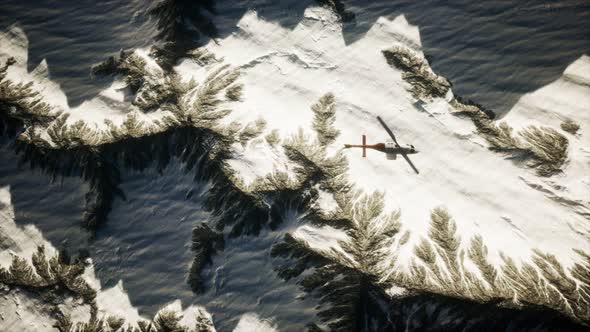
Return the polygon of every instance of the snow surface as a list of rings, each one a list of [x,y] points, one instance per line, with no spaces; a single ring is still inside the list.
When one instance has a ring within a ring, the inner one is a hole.
[[[44,245],[47,258],[56,255],[57,251],[53,245],[45,239],[39,230],[33,225],[27,225],[20,227],[14,223],[14,209],[11,202],[10,187],[0,187],[0,243],[3,249],[0,253],[0,267],[7,268],[11,265],[12,254],[24,258],[32,265],[31,258],[38,245]],[[37,331],[50,330],[52,320],[48,314],[46,306],[42,304],[31,294],[25,296],[16,289],[3,295],[1,305],[4,318],[0,320],[0,329],[4,330],[18,326],[15,320],[22,320],[22,329],[28,331]],[[125,294],[112,289],[104,292],[99,291],[97,296],[99,311],[113,315],[125,312],[130,312],[130,308],[124,308],[129,301]],[[74,321],[86,321],[89,317],[89,308],[84,308],[71,300],[67,299],[65,305],[60,307],[67,313],[71,314]],[[91,285],[95,286],[99,283],[94,276],[92,265],[85,272],[85,278]],[[119,316],[128,317],[134,317],[127,314]]]
[[[9,268],[13,254],[26,259],[31,263],[31,257],[38,245],[44,245],[48,258],[58,252],[44,237],[34,225],[18,226],[14,223],[14,210],[11,202],[10,187],[0,187],[0,244],[3,249],[0,253],[0,267]],[[53,320],[50,314],[50,307],[38,298],[36,294],[25,292],[17,288],[9,290],[4,288],[0,297],[0,331],[53,331],[52,324]],[[94,266],[91,261],[84,274],[84,278],[97,292],[96,302],[97,302],[99,318],[111,316],[124,317],[128,324],[152,318],[140,316],[137,308],[133,306],[121,280],[115,286],[108,288],[103,288],[95,275]],[[202,307],[193,305],[182,308],[179,300],[175,300],[162,308],[176,311],[183,316],[181,323],[187,326],[194,326],[197,315],[205,315],[210,318],[210,314]],[[71,315],[73,322],[86,322],[90,317],[90,308],[69,298],[58,307],[65,313]]]
[[[503,119],[514,125],[515,128],[529,125],[550,126],[557,129],[564,120],[572,120],[581,127],[575,135],[563,132],[569,141],[568,154],[568,159],[564,168],[564,173],[548,179],[537,179],[531,176],[523,176],[523,182],[537,185],[549,197],[553,197],[560,200],[565,207],[574,210],[590,219],[590,62],[590,56],[584,55],[567,67],[562,77],[550,84],[532,93],[524,95],[508,114]],[[579,233],[583,233],[586,239],[590,239],[590,226],[587,221],[572,219],[569,224]]]
[[[261,134],[261,138],[254,139],[243,146],[239,144],[234,144],[234,153],[232,158],[227,162],[232,169],[237,170],[240,177],[246,184],[250,184],[257,178],[262,177],[275,171],[281,171],[285,172],[292,178],[294,178],[292,167],[288,161],[282,149],[272,146],[265,141],[262,137],[270,132],[266,131]]]
[[[310,246],[319,252],[329,256],[330,252],[333,248],[337,249],[339,241],[346,241],[347,237],[346,233],[342,231],[329,226],[320,227],[316,227],[305,225],[298,228],[293,234],[294,238],[303,240]],[[343,251],[342,254],[347,255]]]
[[[25,257],[30,261],[30,257],[36,250],[36,246],[40,244],[48,245],[47,241],[44,241],[41,234],[34,226],[26,227],[23,229],[14,224],[14,210],[11,201],[10,189],[8,186],[0,187],[0,245],[2,249],[0,252],[0,266],[6,268],[11,265],[12,255],[19,255]],[[9,331],[35,331],[48,330],[50,327],[49,313],[44,309],[40,301],[30,297],[25,293],[15,290],[6,292],[9,288],[5,286],[0,297],[0,330]]]
[[[4,186],[0,188],[0,247],[3,249],[0,252],[0,266],[5,267],[10,266],[13,255],[21,256],[32,264],[31,257],[37,250],[37,247],[41,245],[45,246],[47,256],[50,257],[58,253],[49,242],[44,239],[40,231],[33,225],[27,225],[23,227],[17,226],[14,222],[15,216],[9,186]]]
[[[238,324],[234,330],[234,332],[248,332],[252,331],[261,332],[277,332],[279,331],[274,325],[272,321],[261,319],[255,314],[249,313],[241,316],[240,320]]]
[[[46,60],[42,60],[40,64],[31,72],[27,72],[28,48],[28,40],[24,31],[18,25],[12,25],[7,30],[0,33],[0,60],[2,64],[10,57],[14,57],[17,62],[8,69],[7,78],[15,82],[34,82],[33,89],[41,94],[44,101],[50,104],[56,112],[65,112],[70,114],[67,123],[73,123],[79,120],[83,120],[92,128],[106,129],[107,127],[104,121],[108,119],[116,125],[120,125],[125,120],[128,113],[135,112],[138,116],[138,120],[150,123],[170,113],[159,110],[145,114],[129,102],[129,98],[125,84],[121,78],[117,78],[108,88],[102,91],[95,97],[73,108],[69,107],[66,95],[58,84],[52,81],[49,69]],[[147,56],[148,51],[144,49],[138,49],[135,53],[146,60],[148,71],[157,72],[162,70],[155,63],[155,61]]]
[[[325,93],[333,92],[337,101],[336,126],[342,133],[328,151],[337,152],[343,144],[359,142],[361,134],[367,134],[369,143],[387,141],[387,136],[375,119],[378,114],[388,123],[400,142],[414,144],[420,153],[411,157],[420,171],[418,176],[401,160],[389,161],[381,154],[369,150],[367,158],[361,158],[358,150],[345,150],[350,164],[349,177],[358,187],[368,191],[385,191],[386,211],[401,210],[402,231],[411,231],[410,245],[427,234],[430,223],[430,212],[434,207],[445,206],[453,217],[464,242],[476,234],[481,234],[490,252],[490,259],[499,264],[499,250],[514,258],[527,260],[533,248],[556,255],[561,264],[568,266],[578,259],[571,250],[577,248],[590,253],[588,214],[590,192],[589,161],[590,57],[583,56],[570,66],[559,80],[523,97],[503,119],[516,128],[532,124],[558,128],[563,119],[570,118],[582,125],[577,136],[566,134],[570,144],[564,173],[547,179],[536,176],[534,171],[517,166],[503,156],[489,151],[482,140],[474,134],[471,120],[455,117],[446,99],[416,101],[408,91],[408,84],[401,79],[402,73],[387,64],[380,51],[395,45],[403,45],[420,53],[420,36],[418,27],[410,25],[402,15],[394,19],[380,18],[363,38],[347,45],[343,39],[340,25],[334,14],[322,8],[307,8],[301,22],[292,30],[262,19],[253,11],[247,12],[238,24],[239,31],[217,43],[211,43],[206,47],[227,62],[241,69],[244,87],[243,102],[232,104],[234,112],[223,121],[246,123],[262,118],[268,123],[264,135],[277,128],[284,140],[301,128],[310,135],[313,114],[309,108]],[[16,55],[19,65],[10,68],[9,77],[15,81],[34,80],[36,88],[53,104],[72,113],[71,122],[80,119],[102,126],[105,118],[121,121],[133,107],[124,98],[120,81],[116,81],[100,95],[70,110],[59,86],[52,82],[46,62],[30,73],[26,72],[27,42],[23,31],[15,27],[0,36],[0,59]],[[248,180],[277,168],[290,169],[285,156],[261,142],[252,143],[236,149],[236,157],[230,164],[238,175]],[[138,317],[120,282],[115,287],[99,291],[99,306],[103,312]],[[327,246],[335,246],[340,235],[330,228],[323,231],[305,225],[294,233],[312,245],[325,250]],[[4,187],[0,192],[3,198],[2,227],[10,228],[9,189]],[[42,240],[39,231],[11,228],[10,237]],[[272,331],[272,324],[264,324],[245,314],[237,327],[262,326]],[[199,70],[188,60],[175,67],[186,77],[185,69],[199,75]],[[11,246],[15,252],[28,252],[37,245]],[[8,257],[3,251],[0,263],[5,267]],[[409,257],[408,253],[398,253],[401,258]]]
[[[159,312],[167,311],[171,311],[181,313],[182,318],[179,322],[180,325],[192,328],[196,325],[198,316],[203,316],[211,322],[211,315],[202,307],[192,305],[187,307],[183,310],[180,300],[176,300],[162,308]],[[211,332],[215,332],[215,328],[212,328]]]
[[[588,217],[571,208],[551,199],[522,180],[527,179],[536,182],[550,181],[563,186],[572,185],[571,198],[587,204],[590,191],[587,181],[587,143],[580,142],[580,152],[569,153],[570,162],[563,175],[544,180],[537,177],[532,170],[516,166],[502,155],[489,151],[480,137],[474,135],[472,121],[453,116],[453,109],[445,99],[416,101],[407,90],[408,84],[401,79],[401,72],[388,65],[380,51],[395,45],[408,47],[420,53],[419,27],[410,25],[402,15],[392,19],[380,18],[362,39],[345,46],[339,24],[333,14],[321,8],[308,8],[300,23],[291,31],[275,23],[262,20],[252,11],[245,14],[238,24],[239,31],[216,44],[211,42],[207,47],[227,62],[240,68],[245,86],[242,104],[238,103],[227,121],[247,122],[262,117],[267,121],[269,130],[278,128],[284,138],[303,128],[311,135],[312,105],[325,92],[333,92],[337,100],[336,127],[342,132],[330,151],[337,151],[342,144],[359,142],[361,134],[367,134],[369,143],[387,141],[387,135],[375,119],[378,114],[389,124],[400,142],[413,144],[421,153],[410,156],[421,172],[418,176],[402,160],[388,161],[379,153],[370,150],[366,159],[360,158],[360,152],[352,149],[345,151],[350,163],[349,177],[359,187],[367,191],[385,191],[386,210],[401,209],[403,227],[413,233],[410,242],[418,240],[428,232],[431,209],[440,206],[446,207],[457,224],[461,237],[466,240],[479,233],[490,250],[490,259],[499,263],[499,250],[516,259],[528,259],[533,247],[554,254],[568,267],[576,258],[572,253],[572,247],[588,251],[590,247],[587,237]],[[587,84],[572,83],[572,79],[565,79],[567,84],[577,86],[562,97],[561,92],[569,87],[563,87],[557,92],[551,85],[523,98],[514,108],[515,113],[523,113],[522,119],[504,118],[511,124],[541,124],[559,128],[558,123],[546,121],[545,117],[519,111],[526,102],[551,108],[553,113],[569,116],[581,123],[588,122],[589,93]],[[257,164],[256,155],[247,154],[249,168],[260,166],[265,170],[267,159]],[[571,100],[567,104],[556,98],[549,105],[548,94]],[[586,74],[577,74],[575,82],[588,82]],[[568,136],[575,151],[578,139]],[[577,73],[586,65],[575,64]],[[571,77],[572,68],[567,70],[565,77]],[[587,56],[577,62],[588,63]],[[235,167],[239,174],[245,167]],[[570,110],[570,103],[578,106]],[[589,137],[583,131],[581,137]]]
[[[56,331],[51,326],[53,322],[45,304],[40,300],[28,293],[17,290],[13,290],[8,294],[3,294],[0,298],[0,330],[5,331],[20,331],[27,332],[50,331]]]

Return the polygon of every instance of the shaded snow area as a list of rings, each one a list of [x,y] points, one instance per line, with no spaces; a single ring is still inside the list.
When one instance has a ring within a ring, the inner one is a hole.
[[[91,247],[91,255],[95,261],[95,272],[104,287],[113,287],[121,280],[125,289],[129,292],[132,302],[140,307],[143,314],[151,316],[160,308],[168,302],[181,298],[185,303],[193,297],[187,281],[187,274],[193,258],[191,250],[192,228],[198,223],[207,220],[208,215],[203,211],[201,193],[207,188],[192,181],[192,176],[186,173],[178,163],[174,163],[167,167],[161,176],[153,169],[149,169],[144,172],[133,172],[123,175],[124,179],[121,188],[125,194],[126,200],[116,200],[110,215],[109,223],[99,230]]]
[[[274,232],[265,232],[259,236],[226,240],[224,251],[213,259],[213,264],[203,271],[207,292],[195,297],[187,282],[189,269],[194,257],[191,248],[191,232],[195,224],[212,219],[203,209],[203,194],[207,189],[207,184],[194,182],[181,163],[174,162],[160,175],[152,169],[124,174],[121,187],[127,200],[116,200],[107,225],[89,242],[70,230],[81,220],[66,221],[48,220],[48,213],[41,208],[46,205],[30,206],[25,196],[20,201],[19,208],[34,213],[37,217],[22,215],[23,220],[16,225],[10,185],[0,188],[0,243],[3,249],[0,253],[0,267],[9,267],[13,254],[30,260],[38,245],[44,245],[48,256],[56,254],[56,247],[73,251],[85,249],[93,260],[83,276],[97,292],[98,317],[118,316],[130,323],[150,319],[160,311],[172,310],[183,315],[181,323],[187,326],[194,326],[194,321],[198,316],[213,314],[217,328],[222,331],[253,331],[277,331],[275,319],[290,329],[302,329],[315,314],[313,299],[295,299],[303,295],[294,283],[285,283],[275,275],[269,251],[273,243],[280,240],[285,232],[294,230],[297,220],[294,215]],[[0,329],[31,331],[50,331],[53,319],[51,307],[38,298],[38,294],[7,287],[2,290],[2,316]],[[43,185],[63,199],[67,197],[65,190],[74,190],[70,194],[76,198],[75,187],[68,187],[69,177],[55,183],[47,183],[46,179],[28,170],[19,169],[10,162],[4,162],[1,170],[5,181],[13,186],[34,188]],[[86,322],[89,317],[89,308],[68,298],[58,308],[72,316],[72,321]],[[50,222],[58,229],[46,231],[54,236],[50,244],[42,235]],[[62,201],[71,210],[84,201]],[[39,196],[52,197],[41,190]],[[296,301],[287,307],[279,304]],[[40,220],[39,224],[30,224],[31,220]],[[34,195],[31,200],[42,200]]]
[[[204,270],[203,274],[207,279],[206,292],[196,298],[196,303],[206,306],[215,318],[216,328],[222,331],[227,331],[234,327],[240,331],[251,331],[255,327],[263,331],[287,330],[292,331],[304,330],[308,322],[312,320],[316,313],[315,306],[318,300],[308,296],[296,285],[294,280],[286,282],[273,271],[278,259],[270,257],[271,245],[281,240],[285,233],[295,231],[298,221],[297,216],[289,212],[280,227],[273,231],[264,231],[256,237],[233,238],[226,240],[224,250],[213,257],[213,264]],[[262,322],[256,323],[255,317],[259,317]]]
[[[4,284],[0,292],[0,330],[7,331],[52,331],[52,308],[35,292],[12,287]],[[2,248],[0,255],[0,267],[9,268],[13,256],[25,258],[30,262],[31,256],[36,250],[38,246],[45,246],[47,254],[53,256],[56,252],[55,248],[46,240],[36,226],[29,224],[23,226],[15,224],[15,215],[10,186],[6,185],[0,188],[0,244]],[[80,306],[73,298],[68,298],[60,305],[60,309],[69,313],[77,320],[84,321],[89,318],[89,307]]]
[[[97,240],[88,248],[95,263],[89,261],[83,278],[97,291],[96,301],[99,318],[113,316],[125,318],[127,322],[133,324],[138,321],[149,319],[160,310],[173,310],[184,317],[180,322],[186,326],[194,326],[196,318],[204,315],[210,319],[210,315],[202,307],[191,305],[181,305],[177,295],[182,293],[182,289],[188,289],[186,278],[187,265],[192,258],[187,253],[160,247],[159,252],[157,244],[170,243],[153,241],[143,242],[123,237],[134,233],[118,233],[119,237],[108,237],[109,230],[105,229],[104,235],[97,235]],[[69,297],[55,307],[41,299],[39,293],[22,290],[18,287],[4,286],[0,291],[0,331],[55,331],[52,327],[56,308],[70,316],[73,322],[87,322],[90,317],[90,307]],[[30,262],[32,255],[40,245],[44,245],[46,254],[50,257],[57,253],[54,245],[45,239],[35,224],[15,224],[15,215],[10,186],[0,187],[0,244],[2,248],[0,255],[0,267],[9,268],[13,255],[24,258]],[[174,231],[167,233],[173,236],[185,237],[190,252],[190,230],[174,227]],[[147,274],[152,277],[140,279],[149,282],[141,288],[136,277]],[[170,193],[184,195],[190,192],[182,186]],[[123,283],[128,282],[134,298],[133,304]],[[164,230],[166,222],[159,226],[152,224],[160,234],[167,234]],[[171,285],[178,288],[171,289],[157,285],[158,281]],[[150,315],[141,316],[136,303],[148,313]],[[178,271],[162,271],[163,266],[178,268]],[[172,259],[180,259],[179,265],[169,263]],[[150,218],[145,218],[146,226],[150,226]],[[133,254],[129,253],[129,248],[138,250]],[[117,272],[118,277],[110,275],[113,271]],[[157,247],[151,247],[145,243],[155,244]],[[147,215],[154,215],[150,211],[146,210]],[[133,223],[126,223],[129,227],[133,227]],[[187,212],[178,210],[179,215]],[[132,192],[132,185],[126,188]],[[146,194],[147,190],[140,193]],[[185,257],[184,266],[182,261]]]
[[[0,154],[8,158],[0,158],[0,186],[6,186],[10,188],[11,203],[14,207],[13,222],[24,229],[36,229],[36,236],[46,238],[55,248],[67,250],[73,254],[87,248],[89,237],[88,233],[80,227],[84,208],[84,196],[87,190],[87,185],[77,177],[58,177],[53,180],[41,171],[37,169],[30,169],[25,165],[19,165],[19,157],[11,150],[10,145],[0,143]],[[40,243],[34,242],[30,244],[26,241],[14,241],[20,246],[24,246],[28,248],[23,254],[23,258],[28,259]]]
[[[233,124],[259,123],[256,134],[224,146],[230,156],[219,164],[233,192],[228,197],[245,197],[268,208],[267,193],[292,188],[272,188],[257,196],[249,185],[270,174],[280,172],[294,182],[301,168],[290,156],[286,142],[300,133],[317,146],[312,105],[329,92],[335,99],[335,126],[340,134],[320,148],[330,157],[342,154],[347,161],[344,173],[351,187],[365,193],[383,192],[383,205],[377,223],[399,217],[399,230],[390,225],[365,225],[365,232],[357,237],[339,223],[320,225],[307,218],[313,212],[288,209],[278,212],[283,222],[277,225],[251,220],[263,226],[258,234],[236,235],[228,224],[218,224],[228,203],[214,212],[208,197],[220,180],[200,177],[199,161],[176,158],[191,146],[169,159],[162,170],[148,165],[143,170],[117,169],[121,182],[114,185],[124,194],[113,199],[106,221],[93,233],[81,228],[91,184],[80,174],[54,177],[20,163],[10,140],[0,137],[0,266],[8,270],[15,255],[30,263],[39,245],[50,258],[62,251],[86,259],[85,281],[97,292],[95,302],[98,318],[121,316],[130,324],[150,320],[169,311],[182,315],[181,324],[192,328],[203,320],[220,331],[302,331],[336,300],[310,294],[317,289],[333,287],[328,283],[304,291],[301,280],[321,269],[311,263],[334,266],[334,284],[358,280],[360,291],[368,292],[366,273],[396,303],[371,303],[389,315],[407,318],[406,330],[420,330],[420,315],[431,317],[433,326],[444,326],[450,321],[468,321],[460,315],[477,296],[463,284],[465,274],[482,281],[486,301],[510,302],[497,310],[509,312],[525,292],[508,284],[495,287],[496,276],[503,277],[507,260],[539,272],[539,289],[568,276],[567,290],[561,307],[544,297],[531,304],[546,306],[576,319],[589,315],[568,310],[570,302],[578,303],[589,297],[575,292],[586,280],[572,268],[584,269],[580,253],[590,253],[590,56],[584,55],[569,66],[557,81],[525,95],[500,119],[516,131],[532,126],[553,128],[568,139],[567,158],[558,174],[544,178],[515,158],[491,150],[470,118],[460,116],[451,90],[445,97],[416,97],[402,71],[389,65],[381,51],[397,46],[413,51],[422,60],[419,26],[410,25],[404,16],[378,19],[363,38],[345,44],[339,16],[326,8],[310,7],[292,29],[259,17],[256,11],[246,11],[232,34],[209,43],[204,48],[240,72],[238,83],[244,86],[239,101],[227,97],[218,103],[233,111],[206,129],[218,137]],[[121,77],[96,96],[71,109],[60,86],[52,82],[46,60],[27,72],[28,41],[23,30],[14,26],[0,35],[0,61],[15,57],[17,64],[9,68],[7,77],[15,82],[31,82],[55,111],[70,113],[69,124],[82,120],[92,129],[108,130],[108,120],[119,127],[133,112],[140,121],[157,126],[171,111],[158,107],[148,112],[132,104],[135,97]],[[67,294],[49,304],[38,290],[0,284],[0,331],[51,331],[58,310],[71,316],[72,322],[87,322],[91,314],[91,305]],[[436,285],[435,277],[424,277],[421,283],[400,285],[386,279],[393,275],[419,273],[417,245],[424,243],[440,249],[432,234],[435,216],[455,222],[443,236],[458,247],[432,250],[430,263],[459,285]],[[360,144],[363,133],[369,144],[390,141],[377,119],[378,115],[388,124],[402,145],[413,144],[419,152],[410,156],[420,173],[416,175],[402,157],[389,161],[384,154],[371,149],[363,159],[359,149],[343,149],[344,144]],[[371,266],[357,259],[347,241],[381,235],[383,229],[401,236],[387,243],[380,261]],[[271,247],[286,240],[288,234],[310,252],[295,258],[308,259],[295,276],[281,277],[278,267],[288,265],[295,256],[271,255]],[[330,179],[310,188],[315,216],[341,213],[343,199],[326,184]],[[200,224],[220,232],[224,245],[209,256],[195,253],[193,231]],[[182,82],[201,81],[217,65],[205,66],[192,59],[181,59],[173,68]],[[164,81],[166,74],[145,48],[133,53],[145,62],[145,69],[154,85]],[[469,251],[469,240],[480,235],[491,267],[476,263]],[[203,291],[197,291],[189,284],[192,265],[197,258],[206,260],[197,273],[203,279]],[[347,217],[373,213],[357,195]],[[450,296],[450,306],[429,294]],[[481,266],[494,270],[491,282]],[[441,254],[445,249],[456,254],[455,260]],[[516,309],[506,314],[507,320],[518,316]],[[39,136],[52,147],[46,131]],[[122,138],[112,134],[110,144]],[[461,271],[461,276],[453,275],[452,267]],[[183,125],[192,126],[191,114]],[[360,230],[363,221],[352,220]],[[142,137],[128,130],[129,137]],[[166,126],[180,126],[180,120]],[[572,122],[580,127],[570,131]],[[381,217],[392,212],[395,218]],[[540,252],[550,258],[539,259]]]
[[[52,321],[51,316],[42,300],[36,299],[34,295],[24,291],[15,290],[6,295],[4,289],[0,298],[0,327],[4,331],[24,331],[28,332],[43,331],[52,331]]]
[[[262,232],[258,237],[226,238],[223,251],[212,257],[212,265],[208,265],[202,273],[205,283],[206,293],[195,295],[188,284],[189,272],[194,255],[191,250],[193,226],[203,222],[207,223],[215,218],[204,210],[204,194],[208,189],[206,183],[193,182],[191,173],[186,173],[182,164],[173,162],[159,176],[155,170],[127,173],[121,186],[127,201],[116,201],[108,224],[99,230],[90,250],[94,261],[95,273],[103,288],[122,288],[128,294],[132,305],[138,308],[141,315],[151,317],[166,304],[173,301],[184,309],[192,305],[204,306],[213,316],[216,328],[222,331],[229,331],[243,320],[242,315],[248,316],[242,325],[253,324],[252,311],[266,320],[276,319],[281,325],[295,330],[303,328],[315,313],[313,300],[293,300],[302,294],[294,282],[286,283],[274,273],[270,249],[273,243],[280,240],[285,232],[294,229],[297,219],[293,216],[274,232]],[[108,297],[99,297],[98,302],[107,305]],[[123,315],[132,321],[135,315]],[[287,307],[280,304],[295,301]]]
[[[240,319],[238,324],[234,330],[234,332],[247,332],[251,331],[270,332],[274,332],[278,331],[274,325],[270,322],[265,320],[261,320],[257,315],[253,314],[244,314]]]
[[[35,91],[38,91],[45,101],[53,107],[54,112],[64,112],[71,114],[66,123],[74,123],[79,120],[83,120],[90,128],[103,130],[107,129],[105,119],[116,125],[121,125],[129,113],[135,114],[141,122],[151,123],[155,120],[160,119],[167,113],[157,110],[148,114],[139,111],[139,108],[130,103],[134,97],[121,78],[117,79],[107,88],[91,99],[83,102],[79,105],[71,108],[68,105],[67,98],[60,86],[50,79],[50,69],[44,59],[33,71],[27,72],[28,48],[28,40],[25,33],[20,27],[13,25],[6,31],[0,34],[0,42],[3,46],[0,50],[0,59],[3,63],[7,58],[12,57],[16,60],[16,64],[9,68],[7,78],[17,82],[35,82]],[[146,70],[156,79],[161,79],[162,75],[161,70],[147,54],[148,50],[138,49],[135,54],[146,61]],[[47,136],[42,137],[49,140]]]

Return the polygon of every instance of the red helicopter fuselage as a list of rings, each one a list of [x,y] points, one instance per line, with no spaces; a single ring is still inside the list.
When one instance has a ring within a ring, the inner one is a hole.
[[[366,157],[366,149],[370,149],[382,152],[388,154],[394,154],[392,155],[401,154],[414,154],[419,152],[411,145],[408,147],[404,147],[397,145],[393,142],[382,143],[370,144],[366,144],[366,135],[362,135],[362,144],[345,144],[344,147],[347,148],[362,148],[362,157]]]

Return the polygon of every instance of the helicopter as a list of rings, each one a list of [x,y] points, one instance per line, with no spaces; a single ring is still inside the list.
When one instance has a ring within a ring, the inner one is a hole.
[[[419,153],[418,152],[413,145],[401,146],[398,143],[393,133],[381,118],[377,115],[377,119],[392,139],[393,141],[388,142],[384,143],[380,143],[369,145],[366,144],[366,137],[363,133],[362,138],[362,144],[358,145],[352,144],[345,144],[344,147],[347,148],[353,148],[357,147],[362,148],[362,157],[365,158],[366,156],[366,149],[371,149],[379,151],[385,153],[388,160],[393,160],[397,159],[397,155],[401,155],[409,164],[416,174],[420,174],[418,170],[407,155]]]

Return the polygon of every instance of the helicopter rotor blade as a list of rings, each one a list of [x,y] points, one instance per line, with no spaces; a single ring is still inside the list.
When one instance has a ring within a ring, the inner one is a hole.
[[[402,153],[401,152],[402,157],[406,160],[415,172],[417,174],[419,174],[419,172],[417,168],[415,166],[411,161],[407,155],[408,154]]]
[[[393,133],[385,123],[378,115],[377,118],[380,123],[387,132],[391,137],[398,148],[400,146],[395,137]]]

